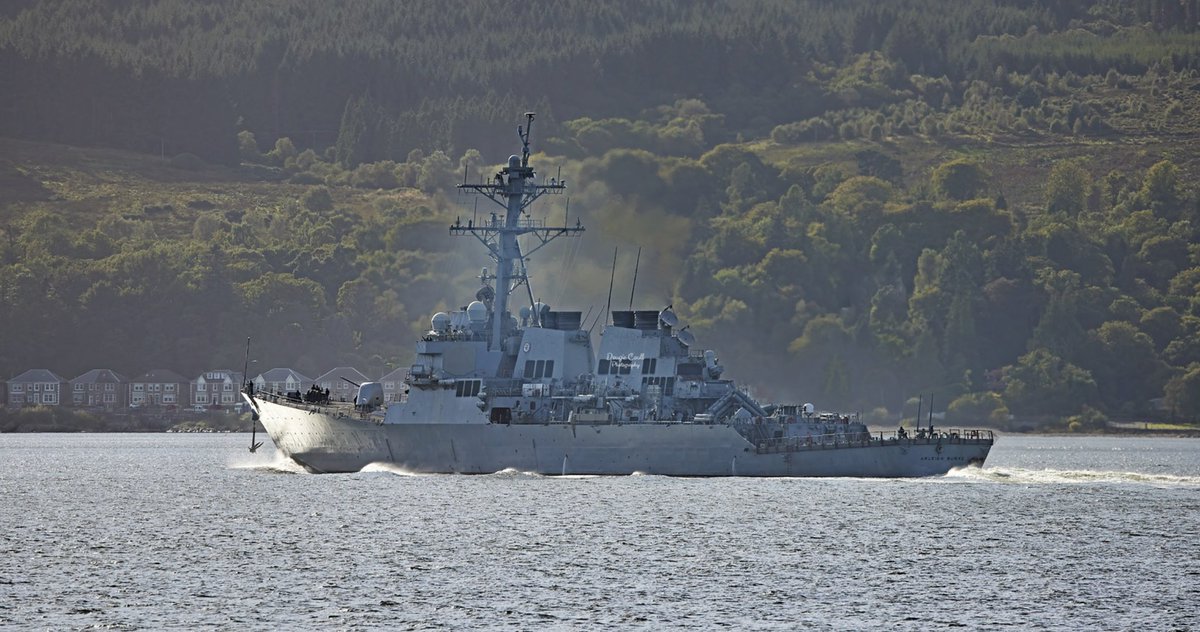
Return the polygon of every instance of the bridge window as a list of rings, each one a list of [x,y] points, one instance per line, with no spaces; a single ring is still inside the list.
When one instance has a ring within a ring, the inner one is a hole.
[[[533,379],[534,373],[535,364],[533,360],[527,360],[525,365],[524,374],[525,379]]]
[[[598,374],[603,375],[609,374],[610,364],[609,359],[601,359],[599,363]]]
[[[481,380],[458,380],[455,387],[456,393],[456,397],[474,397],[478,395],[481,389]]]

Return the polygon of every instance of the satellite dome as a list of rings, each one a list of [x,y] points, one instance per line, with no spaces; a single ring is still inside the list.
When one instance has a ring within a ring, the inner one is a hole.
[[[526,306],[522,306],[519,311],[520,318],[525,321],[529,319],[531,312],[530,308]]]
[[[521,158],[516,155],[510,155],[508,162],[508,168],[519,168],[521,164]]]
[[[472,301],[467,307],[467,315],[471,323],[481,323],[487,321],[487,308],[485,304],[479,301]]]
[[[431,321],[432,329],[439,332],[444,332],[449,330],[451,322],[451,317],[446,312],[438,312],[432,317]]]
[[[686,347],[690,347],[695,341],[695,336],[690,332],[685,329],[679,331],[676,336],[681,343]]]
[[[674,328],[678,323],[678,318],[671,308],[666,308],[659,313],[660,322],[668,328]]]

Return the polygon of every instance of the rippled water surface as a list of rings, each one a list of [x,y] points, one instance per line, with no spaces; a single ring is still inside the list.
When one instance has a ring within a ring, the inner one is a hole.
[[[545,477],[509,472],[486,476],[411,476],[379,465],[350,475],[303,475],[271,454],[249,455],[246,435],[0,435],[0,627],[43,629],[310,629],[886,629],[1200,630],[1200,440],[1001,436],[985,468],[920,480],[809,479],[691,479],[656,477]]]

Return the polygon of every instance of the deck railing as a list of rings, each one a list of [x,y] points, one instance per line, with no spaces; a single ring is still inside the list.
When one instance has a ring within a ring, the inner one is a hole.
[[[901,437],[897,431],[872,433],[841,433],[817,435],[802,437],[797,436],[772,438],[761,440],[756,444],[756,452],[762,454],[773,453],[852,448],[879,447],[902,445],[954,445],[959,444],[982,445],[990,445],[994,443],[994,433],[990,430],[968,429],[953,429],[948,431],[909,433]]]

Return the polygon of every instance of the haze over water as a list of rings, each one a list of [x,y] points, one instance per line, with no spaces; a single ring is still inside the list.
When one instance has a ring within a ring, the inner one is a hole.
[[[0,435],[0,629],[338,628],[343,629],[940,629],[1168,630],[1200,628],[1200,440],[1002,436],[984,469],[919,480],[809,479],[693,479],[657,477],[543,477],[514,472],[485,476],[412,476],[381,465],[350,475],[307,475],[267,454],[248,455],[246,435]]]

